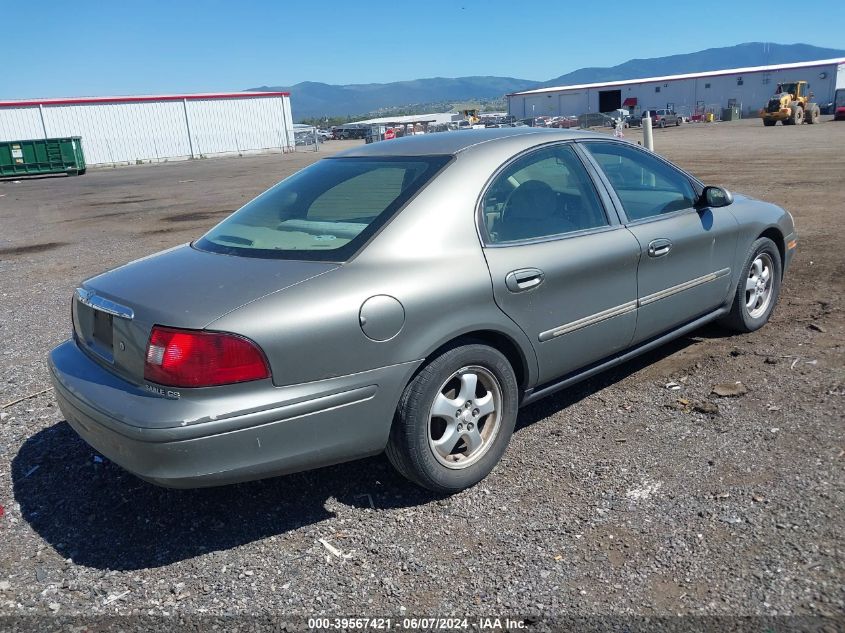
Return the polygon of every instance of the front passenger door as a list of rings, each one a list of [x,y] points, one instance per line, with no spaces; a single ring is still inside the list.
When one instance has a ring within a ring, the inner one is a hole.
[[[726,302],[731,279],[730,264],[734,259],[737,241],[737,222],[727,209],[695,209],[697,194],[692,182],[687,175],[651,153],[626,143],[598,141],[583,143],[604,173],[626,216],[626,228],[637,238],[641,250],[638,271],[638,313],[634,342],[640,342],[659,335],[716,309]]]

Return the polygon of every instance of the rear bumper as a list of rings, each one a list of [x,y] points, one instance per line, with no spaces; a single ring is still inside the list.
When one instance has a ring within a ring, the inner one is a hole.
[[[278,387],[270,385],[252,386],[256,393],[216,399],[210,391],[203,389],[201,406],[185,393],[180,400],[170,400],[143,392],[104,369],[82,352],[73,341],[67,341],[50,352],[49,365],[58,403],[69,424],[92,448],[138,477],[165,487],[188,488],[228,484],[310,469],[378,453],[385,447],[393,414],[403,387],[419,363],[412,362],[301,385]],[[203,416],[196,418],[198,408]]]

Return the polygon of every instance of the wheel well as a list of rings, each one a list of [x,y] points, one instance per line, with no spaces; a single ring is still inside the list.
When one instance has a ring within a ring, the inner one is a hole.
[[[781,260],[781,271],[783,271],[783,262],[785,262],[785,246],[783,234],[777,229],[773,227],[770,227],[763,232],[759,237],[764,237],[772,240],[777,246]]]
[[[472,342],[485,344],[499,351],[506,357],[514,371],[519,386],[521,391],[525,389],[528,375],[527,361],[517,344],[507,336],[499,332],[488,330],[480,330],[463,334],[449,341],[427,356],[427,360],[435,357],[443,350]]]

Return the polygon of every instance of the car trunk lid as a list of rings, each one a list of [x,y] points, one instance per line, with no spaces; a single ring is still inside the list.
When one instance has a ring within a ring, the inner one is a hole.
[[[135,384],[142,384],[147,342],[153,325],[190,329],[202,329],[216,319],[248,303],[337,268],[338,263],[241,257],[209,253],[184,245],[131,263],[88,280],[75,294],[73,302],[74,335],[77,341],[94,359]]]

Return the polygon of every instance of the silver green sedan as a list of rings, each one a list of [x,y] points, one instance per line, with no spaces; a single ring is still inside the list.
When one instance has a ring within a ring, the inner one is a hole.
[[[797,242],[791,215],[779,207],[707,185],[648,150],[601,134],[513,128],[423,135],[362,146],[313,164],[263,193],[194,242],[139,260],[85,281],[74,294],[72,338],[51,351],[49,362],[58,402],[70,425],[96,450],[143,479],[173,488],[217,485],[293,472],[385,452],[398,470],[415,483],[445,494],[471,486],[489,474],[506,450],[520,407],[716,320],[735,331],[751,332],[768,321]]]

